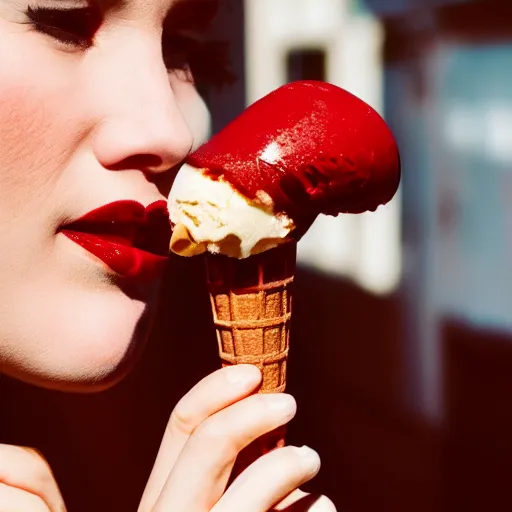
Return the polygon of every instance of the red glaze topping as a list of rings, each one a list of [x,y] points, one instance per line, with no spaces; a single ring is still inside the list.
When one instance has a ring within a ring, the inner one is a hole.
[[[226,180],[247,198],[262,205],[261,191],[266,192],[274,201],[274,210],[285,212],[300,226],[301,221],[309,224],[318,214],[359,213],[376,208],[390,200],[396,192],[400,178],[400,165],[398,149],[392,134],[382,118],[371,107],[347,91],[328,83],[313,81],[292,82],[279,88],[247,108],[241,115],[187,158],[187,163],[206,172],[212,178]]]

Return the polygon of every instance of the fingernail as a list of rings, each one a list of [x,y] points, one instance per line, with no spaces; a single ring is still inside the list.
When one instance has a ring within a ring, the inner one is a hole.
[[[280,393],[271,393],[262,395],[267,402],[269,408],[276,411],[289,412],[289,414],[294,414],[296,410],[296,403],[294,399],[291,395]]]
[[[317,452],[307,446],[300,447],[296,447],[295,450],[299,455],[305,468],[311,473],[315,473],[319,471],[321,463],[320,458]]]
[[[243,383],[248,385],[248,384],[252,383],[256,384],[261,378],[261,372],[256,366],[243,364],[245,365],[237,365],[231,366],[226,368],[226,377],[229,383],[234,384],[238,384]]]

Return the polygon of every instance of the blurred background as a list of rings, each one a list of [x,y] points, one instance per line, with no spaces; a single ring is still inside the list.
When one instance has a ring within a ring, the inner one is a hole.
[[[309,444],[321,453],[324,468],[308,489],[328,494],[341,512],[511,510],[512,495],[509,477],[512,461],[512,91],[512,2],[504,1],[423,0],[229,0],[219,15],[216,33],[229,38],[236,83],[222,90],[206,90],[214,133],[242,111],[244,107],[284,83],[299,79],[326,80],[350,90],[382,113],[396,136],[404,165],[401,190],[392,203],[372,214],[319,219],[300,245],[293,326],[289,391],[297,397],[300,410],[289,431],[290,443]],[[200,378],[217,367],[215,339],[204,282],[202,261],[173,258],[163,295],[163,304],[151,344],[133,374],[116,388],[95,396],[73,396],[39,390],[8,380],[2,380],[2,406],[27,412],[1,418],[8,441],[37,446],[48,457],[62,486],[70,511],[135,511],[169,414],[178,398]]]

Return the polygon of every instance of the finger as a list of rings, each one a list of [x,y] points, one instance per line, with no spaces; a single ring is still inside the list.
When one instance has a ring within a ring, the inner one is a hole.
[[[321,495],[307,493],[299,489],[296,489],[277,505],[272,510],[276,512],[336,512],[336,508],[332,501],[325,496]]]
[[[0,444],[0,482],[12,487],[19,489],[40,497],[52,512],[61,512],[65,510],[64,502],[51,469],[47,462],[41,454],[34,449],[9,445]]]
[[[1,483],[0,484],[0,512],[51,512],[46,503],[38,496],[24,490]]]
[[[255,391],[261,380],[261,372],[256,366],[243,364],[224,368],[217,371],[206,377],[181,399],[172,413],[162,440],[159,451],[139,508],[139,512],[146,512],[152,509],[183,447],[194,430],[205,420],[210,416],[238,401]]]
[[[226,512],[235,510],[239,512],[266,512],[300,486],[315,476],[320,468],[320,458],[315,451],[305,446],[300,448],[288,446],[269,453],[259,459],[242,473],[233,483],[212,510],[212,512]]]
[[[235,460],[240,450],[262,435],[286,423],[296,414],[296,401],[288,394],[258,394],[249,397],[217,413],[206,420],[197,428],[183,449],[165,485],[154,511],[193,512],[210,510],[223,493]]]

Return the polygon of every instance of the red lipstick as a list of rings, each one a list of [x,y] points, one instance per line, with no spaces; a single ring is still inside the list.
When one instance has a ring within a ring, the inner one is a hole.
[[[109,268],[122,277],[134,279],[152,279],[161,274],[166,265],[171,231],[166,201],[162,200],[153,203],[146,207],[136,201],[124,200],[108,204],[92,211],[75,221],[63,227],[60,231],[70,239],[104,262]]]

